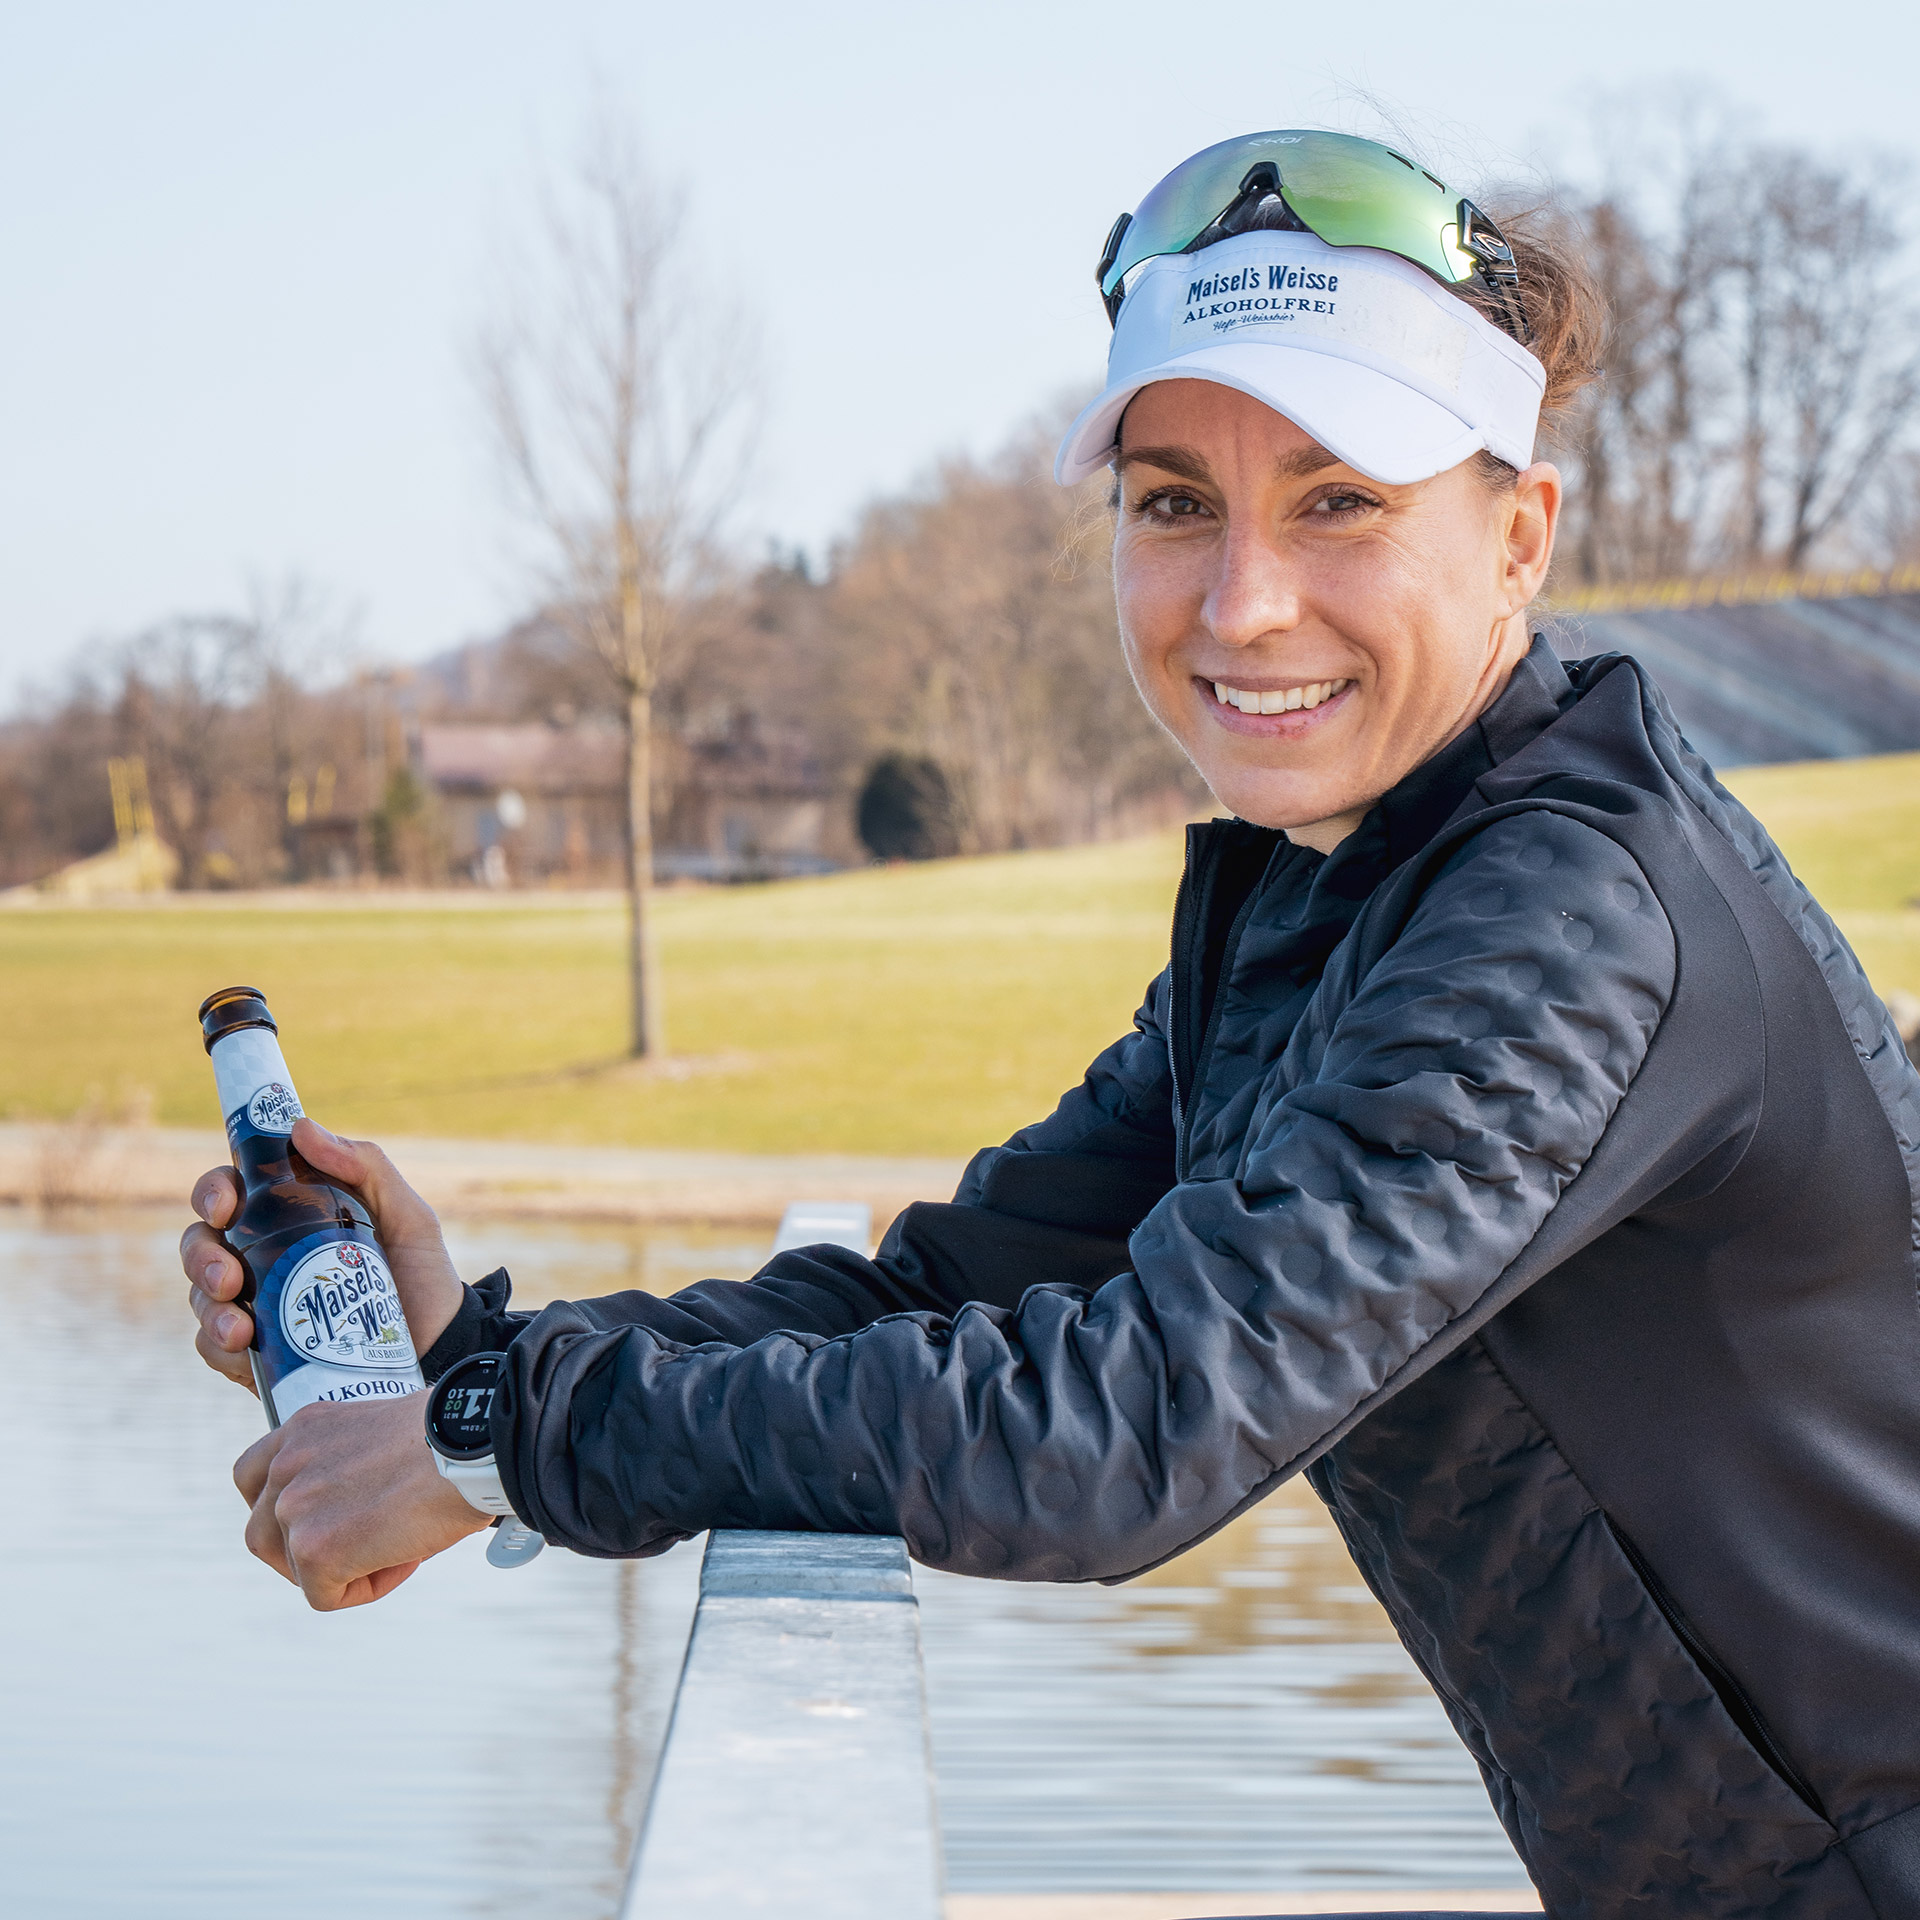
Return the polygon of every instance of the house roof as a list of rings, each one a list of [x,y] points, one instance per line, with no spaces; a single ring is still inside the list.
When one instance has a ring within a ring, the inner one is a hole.
[[[610,725],[486,724],[438,723],[421,726],[419,737],[420,769],[433,786],[444,792],[493,793],[509,788],[530,795],[558,796],[622,792],[625,778],[625,740],[619,729]]]

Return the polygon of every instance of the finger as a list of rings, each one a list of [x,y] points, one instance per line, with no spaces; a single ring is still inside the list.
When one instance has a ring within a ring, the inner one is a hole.
[[[250,1359],[244,1347],[238,1353],[229,1353],[214,1346],[203,1327],[195,1333],[195,1349],[206,1365],[226,1378],[258,1394]]]
[[[239,1259],[226,1247],[209,1227],[197,1223],[184,1230],[180,1244],[182,1268],[190,1282],[217,1300],[230,1300],[238,1295],[244,1280],[244,1269]]]
[[[245,1532],[245,1541],[249,1551],[291,1582],[298,1584],[298,1578],[290,1560],[284,1533],[276,1516],[272,1499],[264,1498],[257,1502],[250,1513]]]
[[[319,1610],[336,1610],[369,1604],[383,1598],[413,1574],[423,1562],[417,1560],[353,1578],[332,1594],[330,1605],[324,1606],[309,1593],[310,1602]]]
[[[231,1167],[220,1167],[203,1174],[194,1184],[191,1203],[196,1214],[214,1228],[222,1228],[232,1219],[238,1208],[241,1190],[237,1175]]]
[[[213,1347],[222,1352],[237,1352],[249,1345],[252,1335],[252,1320],[246,1309],[209,1296],[202,1288],[196,1286],[189,1289],[189,1305]]]
[[[282,1426],[264,1435],[246,1450],[235,1463],[233,1475],[235,1485],[250,1506],[257,1506],[267,1486],[269,1475],[276,1459],[288,1436],[288,1427]]]

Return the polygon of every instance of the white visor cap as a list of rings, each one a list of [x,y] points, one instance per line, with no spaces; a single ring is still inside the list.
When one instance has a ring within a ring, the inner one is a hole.
[[[1532,354],[1414,264],[1379,249],[1331,246],[1311,234],[1261,231],[1217,243],[1196,254],[1159,256],[1143,264],[1122,306],[1111,346],[1106,391],[1074,421],[1057,453],[1055,478],[1070,486],[1098,471],[1113,456],[1122,414],[1137,392],[1162,380],[1199,378],[1239,390],[1285,416],[1348,466],[1386,485],[1422,481],[1485,449],[1519,469],[1530,465],[1546,372]]]

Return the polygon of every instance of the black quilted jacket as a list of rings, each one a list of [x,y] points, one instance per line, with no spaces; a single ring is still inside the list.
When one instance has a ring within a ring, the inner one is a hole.
[[[1390,794],[1329,858],[1237,821],[1193,829],[1171,960],[1134,1024],[1047,1120],[975,1159],[953,1204],[909,1208],[872,1262],[824,1247],[777,1257],[755,1280],[507,1313],[504,1274],[475,1290],[427,1364],[512,1342],[494,1436],[515,1508],[551,1539],[592,1555],[646,1554],[710,1526],[899,1532],[925,1563],[1013,1580],[1122,1579],[1177,1554],[1303,1470],[1455,1722],[1553,1916],[1920,1917],[1920,1327],[1914,1246],[1920,1084],[1848,948],[1761,830],[1686,748],[1660,696],[1630,659],[1560,665],[1540,642],[1484,719]]]

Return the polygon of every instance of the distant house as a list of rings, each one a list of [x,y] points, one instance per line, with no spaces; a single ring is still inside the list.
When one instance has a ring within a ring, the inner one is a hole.
[[[450,869],[486,884],[613,883],[622,875],[625,853],[625,741],[620,729],[602,722],[497,724],[434,722],[417,728],[415,769],[435,799],[442,842]],[[815,759],[796,742],[770,738],[743,719],[712,736],[691,740],[663,738],[656,743],[656,877],[716,880],[760,879],[826,871],[838,864],[825,849],[831,795]]]
[[[789,877],[832,870],[837,864],[832,830],[845,812],[814,753],[802,736],[768,731],[748,713],[734,712],[709,732],[663,744],[670,797],[657,829],[656,871],[663,877],[733,880]]]
[[[1553,608],[1548,637],[1564,658],[1623,651],[1641,660],[1664,690],[1692,744],[1716,767],[1920,750],[1920,571],[1892,575],[1779,577],[1750,581],[1693,581],[1564,595]]]
[[[435,799],[446,857],[453,870],[488,884],[558,881],[611,883],[624,863],[625,747],[620,729],[607,725],[428,723],[417,729],[416,770]]]

